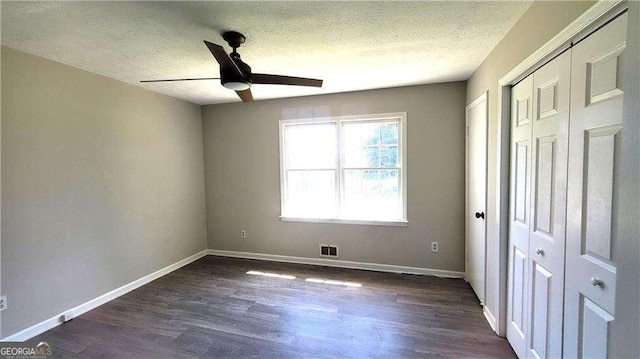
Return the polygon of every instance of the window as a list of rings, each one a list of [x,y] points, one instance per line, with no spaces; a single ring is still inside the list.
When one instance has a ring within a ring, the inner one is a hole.
[[[280,140],[282,220],[300,221],[392,225],[406,225],[406,113],[337,117],[314,119],[280,121]]]

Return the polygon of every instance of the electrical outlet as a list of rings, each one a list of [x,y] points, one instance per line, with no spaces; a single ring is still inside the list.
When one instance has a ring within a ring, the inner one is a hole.
[[[439,252],[439,242],[431,242],[431,251],[433,252],[437,252],[435,253]]]
[[[4,296],[0,296],[0,311],[7,309],[8,305],[7,297],[5,294]]]
[[[241,239],[246,239],[247,237],[247,232],[245,230],[241,230],[240,235]]]

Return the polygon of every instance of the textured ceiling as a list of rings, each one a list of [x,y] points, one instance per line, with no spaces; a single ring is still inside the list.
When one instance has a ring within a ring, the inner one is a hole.
[[[240,101],[234,93],[222,87],[218,81],[140,84],[140,80],[169,78],[218,77],[218,65],[201,40],[207,40],[228,47],[219,34],[225,30],[237,30],[247,35],[247,41],[238,51],[255,72],[319,78],[326,80],[322,89],[287,86],[256,85],[251,88],[256,100],[462,80],[466,80],[528,7],[529,2],[195,2],[11,2],[1,1],[1,44],[198,104],[210,104]]]

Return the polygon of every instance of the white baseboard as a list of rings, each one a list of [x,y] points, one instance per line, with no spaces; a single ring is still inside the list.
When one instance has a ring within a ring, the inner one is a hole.
[[[261,253],[241,252],[209,249],[206,254],[217,256],[250,259],[254,259],[271,261],[315,265],[344,268],[368,270],[385,272],[400,273],[434,276],[448,278],[463,278],[466,274],[463,272],[453,271],[394,265],[372,263],[337,260],[322,258],[313,258],[266,254]]]
[[[497,325],[497,321],[494,316],[486,305],[484,305],[483,308],[483,313],[490,326],[495,333],[498,334]]]
[[[61,316],[69,312],[73,313],[73,317],[76,317],[125,294],[169,273],[201,258],[208,254],[206,249],[177,262],[125,285],[61,313],[12,335],[6,337],[1,340],[3,342],[19,342],[24,341],[62,324]]]

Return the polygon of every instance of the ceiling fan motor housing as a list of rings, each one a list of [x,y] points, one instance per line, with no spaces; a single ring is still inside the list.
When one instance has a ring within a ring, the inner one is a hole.
[[[220,73],[221,81],[223,86],[231,88],[236,85],[226,86],[224,84],[233,83],[240,83],[244,83],[250,87],[251,83],[251,67],[242,61],[238,53],[233,53],[229,55],[234,63],[235,63],[242,73],[243,74],[238,74],[237,72],[230,69],[225,69],[221,68]]]

